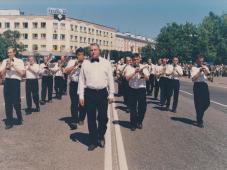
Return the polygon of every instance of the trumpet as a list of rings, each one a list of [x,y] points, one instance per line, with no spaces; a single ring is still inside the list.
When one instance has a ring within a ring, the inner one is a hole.
[[[13,58],[9,58],[7,61],[6,68],[6,70],[10,70],[12,66],[12,64],[14,61],[14,59]]]
[[[213,82],[213,78],[212,74],[209,73],[205,76],[207,76],[207,80],[211,82]],[[205,66],[207,65],[202,65],[198,68],[200,68],[204,66]],[[203,70],[202,72],[204,72]],[[204,69],[205,69],[205,68],[204,67]]]
[[[140,79],[143,79],[144,78],[144,74],[143,70],[147,68],[148,70],[149,66],[145,66],[141,68],[140,69],[139,65],[136,65],[133,67],[138,68],[139,68],[139,72],[138,72],[140,76]]]
[[[74,67],[74,68],[69,75],[71,77],[73,77],[71,76],[77,72],[77,71],[81,69],[82,63],[77,61],[76,61]]]

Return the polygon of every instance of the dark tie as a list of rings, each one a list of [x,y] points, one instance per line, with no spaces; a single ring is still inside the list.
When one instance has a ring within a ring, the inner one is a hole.
[[[91,61],[92,63],[97,62],[99,62],[99,58],[92,58]]]

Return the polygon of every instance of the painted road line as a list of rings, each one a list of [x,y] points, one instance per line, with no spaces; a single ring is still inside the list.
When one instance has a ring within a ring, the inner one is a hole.
[[[120,126],[119,124],[115,124],[114,126],[115,128],[115,132],[117,148],[117,152],[119,165],[119,169],[122,170],[128,170],[128,168],[126,156],[124,147],[123,140],[121,132]],[[113,116],[114,121],[119,121],[118,114],[115,108],[115,103],[113,103],[112,102]]]
[[[111,137],[111,129],[110,122],[112,122],[111,119],[110,110],[110,106],[112,105],[109,105],[108,110],[108,114],[109,120],[107,126],[107,131],[105,136],[106,142],[105,146],[104,161],[104,170],[112,170],[112,152]]]
[[[227,105],[225,105],[221,103],[211,100],[210,102],[211,102],[217,105],[227,108]],[[186,91],[180,90],[182,92],[189,95],[193,96],[194,95]]]

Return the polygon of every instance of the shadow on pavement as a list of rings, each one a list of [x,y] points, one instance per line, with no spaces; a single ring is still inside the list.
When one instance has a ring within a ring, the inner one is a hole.
[[[75,142],[80,142],[80,143],[85,145],[88,146],[90,145],[89,136],[89,134],[87,133],[75,132],[77,133],[74,133],[70,135],[70,139]]]
[[[116,106],[115,109],[121,110],[127,113],[129,113],[129,109],[128,111],[127,107],[123,106]]]
[[[168,111],[165,107],[157,106],[154,107],[152,107],[161,111]]]
[[[171,120],[180,122],[191,125],[196,126],[197,126],[196,121],[186,118],[180,117],[171,117]]]
[[[114,103],[118,103],[123,104],[125,103],[122,101],[114,101]]]
[[[111,122],[115,125],[116,124],[118,124],[123,127],[126,128],[130,129],[131,127],[130,123],[131,122],[127,121],[116,120]]]
[[[58,120],[63,121],[71,128],[69,129],[73,129],[72,122],[73,124],[73,120],[72,117],[63,117]]]

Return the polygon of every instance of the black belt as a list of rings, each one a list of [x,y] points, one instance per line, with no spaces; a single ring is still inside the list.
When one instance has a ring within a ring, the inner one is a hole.
[[[107,91],[107,88],[99,89],[97,89],[85,88],[85,91],[90,92],[96,92],[96,93],[100,92]]]

